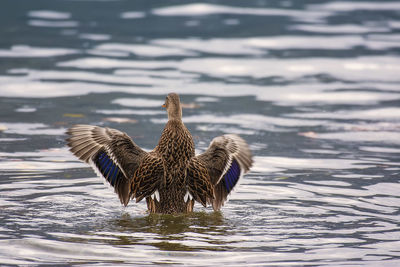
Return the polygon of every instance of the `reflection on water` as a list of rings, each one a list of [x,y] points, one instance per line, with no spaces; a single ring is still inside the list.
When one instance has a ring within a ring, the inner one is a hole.
[[[230,243],[217,237],[234,235],[234,231],[224,219],[222,214],[217,212],[213,213],[200,212],[196,212],[188,215],[145,215],[138,217],[132,217],[127,213],[123,213],[119,216],[112,219],[107,219],[100,222],[98,220],[93,228],[78,234],[56,233],[50,233],[64,242],[82,242],[86,243],[94,240],[101,243],[120,246],[135,245],[146,245],[167,251],[173,250],[180,251],[194,251],[199,249],[216,250],[222,250]]]
[[[151,264],[264,266],[268,265],[395,266],[400,264],[399,160],[400,153],[399,85],[400,4],[394,1],[268,1],[201,3],[176,1],[172,4],[150,1],[60,1],[56,4],[48,0],[40,2],[3,0],[0,37],[0,263],[8,265],[66,264],[77,265],[144,265]],[[180,92],[184,107],[184,122],[193,134],[198,152],[204,151],[213,137],[225,133],[237,133],[247,140],[255,156],[254,169],[243,179],[220,213],[196,204],[194,213],[187,215],[148,215],[145,203],[131,203],[124,209],[114,193],[84,164],[77,161],[65,147],[65,130],[75,123],[87,123],[125,130],[139,146],[149,150],[155,146],[166,121],[165,110],[159,108],[170,91]]]
[[[221,213],[215,212],[216,213],[196,212],[189,215],[149,215],[144,217],[132,218],[128,214],[124,214],[119,218],[114,221],[106,222],[107,226],[101,231],[116,231],[128,234],[120,239],[117,243],[122,245],[135,244],[148,244],[156,247],[162,250],[169,250],[190,251],[197,250],[200,243],[205,243],[205,248],[212,244],[218,244],[218,239],[212,237],[215,235],[227,236],[229,231],[229,224],[226,224]],[[152,234],[156,240],[147,238]],[[137,236],[131,233],[141,233]],[[213,250],[211,246],[208,248]]]
[[[116,225],[123,232],[146,232],[165,236],[167,237],[176,234],[183,234],[190,231],[200,233],[206,233],[213,228],[220,226],[224,223],[222,215],[217,212],[213,213],[195,212],[193,214],[185,215],[154,215],[152,214],[144,217],[136,218],[132,218],[127,214],[110,223],[113,229]]]

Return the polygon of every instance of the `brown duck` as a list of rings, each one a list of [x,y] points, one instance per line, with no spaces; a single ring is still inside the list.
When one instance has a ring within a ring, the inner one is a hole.
[[[114,129],[88,125],[76,125],[66,131],[69,136],[67,142],[71,152],[84,162],[91,164],[94,169],[100,173],[115,190],[122,204],[126,206],[131,198],[139,202],[145,197],[148,209],[151,213],[179,213],[192,212],[195,200],[205,206],[211,203],[214,210],[219,210],[226,200],[228,195],[235,186],[244,173],[248,172],[252,164],[252,156],[248,146],[242,138],[236,135],[228,134],[214,138],[205,152],[196,156],[193,139],[190,133],[182,121],[182,110],[178,94],[172,92],[167,96],[164,106],[168,114],[168,121],[161,135],[158,145],[150,152],[146,152],[133,142],[127,134]]]

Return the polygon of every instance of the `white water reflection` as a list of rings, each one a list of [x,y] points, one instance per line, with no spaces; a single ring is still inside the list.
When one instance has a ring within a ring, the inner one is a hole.
[[[132,99],[134,98],[119,98],[121,99],[116,99],[111,102],[122,106],[133,107],[143,107],[147,108],[152,107],[161,107],[164,102],[164,101],[153,100],[149,99],[138,98]]]
[[[96,110],[97,113],[105,114],[110,115],[117,115],[115,114],[122,115],[150,115],[150,116],[154,115],[165,114],[165,111],[147,110],[142,110],[124,109],[118,109],[114,110]]]
[[[80,59],[63,62],[58,63],[58,66],[63,67],[73,67],[79,69],[99,69],[120,68],[132,68],[149,69],[174,67],[178,63],[175,61],[150,61],[128,60],[122,60],[105,58],[97,57],[89,57],[87,58],[80,58]]]
[[[306,75],[329,74],[338,79],[353,81],[361,81],[366,79],[367,76],[369,81],[390,82],[400,81],[397,74],[400,70],[400,62],[399,58],[391,57],[360,57],[353,59],[331,59],[327,58],[297,59],[237,59],[233,58],[225,59],[218,58],[196,59],[186,59],[178,65],[181,70],[207,74],[214,77],[239,76],[248,76],[258,78],[275,76],[290,79],[295,79]]]
[[[52,162],[41,162],[35,161],[37,160],[32,161],[25,159],[24,159],[20,161],[22,162],[10,162],[4,161],[0,162],[0,168],[4,171],[12,170],[15,171],[15,170],[22,171],[37,171],[58,170],[62,170],[66,168],[78,168],[83,166],[79,163],[66,163],[60,164],[56,161]],[[33,178],[32,175],[28,175],[27,178]]]
[[[128,75],[112,76],[81,72],[45,72],[41,73],[35,72],[33,80],[12,76],[0,76],[0,83],[2,87],[0,94],[4,97],[20,97],[24,98],[31,97],[44,98],[49,97],[78,96],[90,93],[123,92],[140,94],[145,90],[151,95],[164,95],[169,92],[174,91],[181,94],[200,95],[216,97],[229,96],[245,96],[252,95],[261,101],[271,101],[281,105],[327,104],[370,105],[391,100],[399,100],[400,93],[384,92],[386,90],[398,90],[398,86],[394,84],[364,83],[369,87],[378,87],[384,89],[383,92],[375,92],[361,89],[364,85],[337,83],[324,84],[300,83],[295,85],[269,86],[261,86],[234,84],[223,84],[216,82],[204,82],[197,84],[188,83],[194,75],[188,75],[182,80],[164,78],[161,71],[159,78],[142,76],[143,72],[139,72],[137,77],[132,77]],[[35,78],[45,77],[57,80],[73,79],[75,74],[88,82],[81,82],[75,81],[59,83],[60,82],[39,81]],[[335,91],[339,88],[345,88],[352,91]],[[309,90],[308,94],[298,92],[302,90]],[[307,117],[306,113],[299,116]],[[107,83],[98,83],[100,81]],[[115,84],[106,84],[110,82]]]
[[[157,61],[153,62],[132,60],[124,60],[100,58],[89,58],[59,63],[59,66],[66,67],[72,67],[80,69],[98,69],[121,68],[144,68],[142,69],[169,68],[178,69],[184,72],[192,72],[206,74],[212,77],[247,76],[256,78],[269,77],[282,77],[286,79],[295,79],[304,76],[323,74],[329,74],[338,79],[353,81],[363,81],[367,76],[369,81],[374,82],[393,82],[400,81],[397,74],[400,70],[400,62],[398,58],[380,57],[362,57],[354,59],[330,59],[324,58],[302,59],[239,59],[231,58],[227,59],[217,58],[186,59],[180,62],[176,61]]]
[[[0,120],[0,126],[2,127],[1,131],[5,133],[23,135],[60,135],[64,134],[65,130],[65,129],[52,128],[51,126],[41,123],[13,123],[1,122]]]
[[[386,32],[390,31],[390,27],[384,27],[380,25],[372,26],[371,25],[367,26],[351,24],[332,25],[326,24],[328,25],[323,25],[319,24],[319,25],[306,24],[300,25],[295,25],[290,28],[292,29],[299,30],[308,32],[321,33],[325,33],[346,34],[363,34],[367,33]],[[324,41],[321,46],[326,49],[328,44]],[[338,38],[344,38],[342,36]],[[328,37],[329,39],[333,37]]]
[[[28,23],[28,25],[38,27],[60,28],[73,28],[78,26],[80,24],[76,21],[56,21],[38,20],[29,20]]]
[[[63,20],[68,19],[71,17],[71,13],[66,12],[62,12],[51,10],[33,10],[28,12],[28,16],[30,17],[42,19],[57,20]]]
[[[8,160],[0,160],[0,168],[4,171],[16,171],[21,173],[15,177],[20,177],[26,172],[42,172],[46,173],[49,171],[69,169],[82,167],[82,163],[76,161],[67,151],[67,149],[61,149],[55,148],[51,149],[40,150],[33,152],[29,151],[9,153],[7,152],[0,152],[0,156]],[[26,178],[30,178],[32,176],[27,174]]]
[[[400,148],[381,147],[376,147],[362,146],[364,147],[360,147],[360,149],[366,151],[371,152],[388,153],[396,153],[400,154]]]
[[[314,10],[318,9],[319,10],[328,10],[334,12],[340,11],[341,12],[345,11],[345,12],[361,10],[371,10],[375,11],[380,10],[400,10],[400,3],[396,2],[379,2],[367,1],[363,2],[343,1],[333,1],[328,3],[320,4],[311,4],[307,7]]]
[[[209,123],[215,124],[219,123],[228,124],[237,124],[244,128],[255,129],[261,129],[259,130],[267,129],[269,125],[282,126],[288,127],[311,126],[315,126],[319,125],[324,122],[320,120],[299,120],[287,118],[279,118],[254,114],[241,114],[239,115],[233,115],[228,117],[209,115],[198,115],[191,117],[184,117],[185,122],[190,123]],[[153,122],[158,122],[157,120]]]
[[[28,113],[37,111],[38,110],[34,107],[25,106],[21,107],[15,110],[18,112]]]
[[[296,49],[308,49],[329,50],[334,49],[341,50],[350,49],[354,47],[361,46],[375,50],[380,50],[399,47],[398,43],[388,39],[391,35],[387,35],[381,34],[381,38],[375,38],[375,35],[368,36],[350,35],[340,35],[330,36],[306,36],[301,35],[297,36],[293,35],[289,36],[263,37],[239,38],[222,39],[216,38],[205,40],[197,38],[191,38],[186,40],[176,39],[158,39],[151,42],[153,43],[168,46],[179,47],[203,52],[219,54],[237,54],[258,55],[265,54],[269,51],[267,49],[279,50]],[[329,28],[332,30],[336,29],[330,25]],[[304,30],[303,26],[296,26]],[[306,26],[311,28],[313,26]],[[267,50],[262,51],[261,49]]]
[[[72,67],[80,69],[98,69],[121,68],[142,68],[146,69],[157,68],[173,68],[185,72],[191,72],[207,74],[212,77],[247,76],[258,78],[275,76],[289,79],[293,79],[308,75],[325,74],[330,74],[338,79],[354,81],[362,81],[366,76],[370,82],[395,82],[399,80],[397,74],[400,70],[400,62],[398,58],[388,57],[362,57],[354,59],[335,59],[319,58],[295,60],[296,59],[236,59],[232,58],[226,59],[217,58],[193,59],[186,59],[180,62],[176,61],[157,61],[153,62],[133,60],[123,60],[99,58],[89,58],[59,63],[59,66],[66,67]]]
[[[77,53],[77,50],[65,48],[53,48],[33,47],[26,45],[15,45],[8,49],[0,49],[0,57],[4,57],[5,58],[9,57],[16,58],[20,58],[41,57],[51,57],[68,55]]]
[[[87,33],[83,33],[78,36],[82,39],[86,39],[94,41],[106,41],[112,38],[111,37],[111,36],[107,34],[101,34]]]
[[[329,14],[328,12],[317,12],[305,10],[305,11],[286,9],[269,8],[265,8],[259,7],[260,8],[239,7],[220,5],[201,3],[194,3],[192,4],[180,5],[154,9],[152,13],[159,16],[204,16],[218,14],[246,15],[261,16],[286,16],[295,18],[302,21],[318,21],[325,16]]]
[[[369,131],[349,132],[345,132],[322,133],[318,134],[318,138],[335,140],[339,140],[349,142],[381,142],[387,144],[391,144],[400,145],[400,132],[378,131]]]
[[[170,47],[180,48],[184,51],[194,51],[204,53],[209,53],[223,55],[244,55],[255,56],[260,55],[267,54],[267,52],[261,50],[257,47],[251,45],[247,39],[210,39],[206,40],[195,38],[191,38],[186,40],[174,39],[161,39],[152,41],[152,43],[163,46]],[[229,49],[226,48],[229,47]]]
[[[121,18],[126,19],[138,19],[143,18],[147,15],[146,14],[145,12],[135,11],[126,11],[128,12],[124,12],[121,14]]]
[[[130,75],[113,75],[101,74],[92,72],[78,71],[47,71],[27,70],[23,69],[21,70],[11,70],[11,73],[16,74],[25,74],[23,77],[26,81],[33,81],[50,80],[55,81],[62,80],[66,81],[67,80],[83,81],[101,83],[111,83],[123,85],[127,84],[132,85],[138,84],[143,85],[155,85],[156,81],[147,75],[143,75],[143,73],[137,72],[131,72]],[[22,77],[19,77],[16,80],[13,76],[8,82],[8,83],[14,80],[23,81]],[[44,85],[47,82],[43,82]],[[64,84],[60,84],[61,87]]]
[[[388,107],[386,108],[378,108],[355,110],[336,110],[335,112],[331,112],[315,113],[316,112],[302,113],[290,114],[291,116],[296,117],[308,118],[327,119],[338,119],[345,120],[356,119],[371,120],[375,120],[382,121],[381,126],[381,128],[386,128],[383,121],[399,121],[400,108],[396,107]],[[396,126],[398,124],[392,124],[392,126]],[[368,124],[364,126],[368,128]],[[387,126],[391,125],[386,125]]]
[[[254,166],[253,171],[262,173],[266,171],[265,165],[268,169],[274,167],[278,169],[301,169],[299,170],[308,169],[330,169],[328,170],[339,169],[341,170],[346,169],[364,169],[369,168],[375,166],[370,162],[366,161],[345,159],[329,158],[325,158],[321,159],[317,158],[295,158],[273,157],[256,157]]]
[[[96,47],[94,51],[98,50],[99,55],[104,51],[107,53],[107,51],[120,52],[125,52],[134,54],[142,56],[156,57],[169,56],[192,56],[196,55],[194,52],[186,51],[178,48],[153,45],[147,44],[143,45],[121,44],[115,43],[105,43],[107,44],[102,44]]]

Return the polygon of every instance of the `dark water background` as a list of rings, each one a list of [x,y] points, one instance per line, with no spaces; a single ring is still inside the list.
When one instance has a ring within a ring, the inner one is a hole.
[[[400,3],[396,1],[212,1],[204,2],[180,1],[131,1],[1,0],[0,16],[0,265],[126,265],[138,264],[269,266],[400,266],[400,179]],[[184,216],[148,216],[144,202],[122,208],[117,198],[88,167],[74,158],[65,147],[65,129],[76,123],[87,123],[117,128],[127,132],[142,148],[152,149],[156,144],[166,119],[165,111],[160,108],[167,92],[177,91],[185,104],[184,121],[193,134],[199,152],[203,151],[213,137],[225,133],[238,133],[249,142],[255,156],[255,166],[243,180],[219,214],[196,205],[196,213]]]

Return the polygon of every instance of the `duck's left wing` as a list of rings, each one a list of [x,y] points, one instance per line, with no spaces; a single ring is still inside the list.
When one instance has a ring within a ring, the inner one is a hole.
[[[226,200],[229,194],[243,175],[248,172],[253,162],[251,152],[246,142],[242,138],[237,135],[231,134],[226,134],[213,139],[208,148],[205,152],[195,157],[203,163],[207,170],[212,184],[214,185],[214,199],[211,200],[214,210],[219,210]]]
[[[114,129],[88,125],[76,125],[67,130],[68,137],[67,143],[72,153],[84,162],[88,163],[99,173],[103,176],[106,180],[115,190],[119,197],[122,204],[127,205],[132,195],[132,183],[135,172],[139,167],[142,161],[148,154],[133,142],[131,138],[126,134]]]

